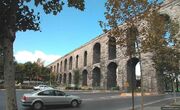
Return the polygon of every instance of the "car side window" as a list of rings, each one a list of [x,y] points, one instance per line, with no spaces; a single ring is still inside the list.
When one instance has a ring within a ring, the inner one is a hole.
[[[58,96],[65,96],[65,93],[61,91],[55,91],[55,95]]]
[[[48,91],[43,91],[38,94],[38,95],[43,96],[54,96],[55,95],[53,90],[46,90]]]

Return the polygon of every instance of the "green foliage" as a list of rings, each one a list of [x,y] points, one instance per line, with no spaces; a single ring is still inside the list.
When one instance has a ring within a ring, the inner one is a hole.
[[[163,1],[161,0],[155,0],[151,1],[147,0],[107,0],[106,5],[105,3],[106,10],[105,15],[107,22],[104,22],[100,21],[100,25],[104,30],[111,29],[110,31],[105,31],[110,35],[108,36],[116,37],[117,41],[116,45],[117,44],[123,47],[127,47],[128,52],[127,50],[126,54],[129,56],[136,54],[136,49],[138,49],[137,53],[146,52],[150,52],[154,53],[153,60],[155,64],[156,69],[162,70],[165,71],[165,70],[172,71],[178,71],[178,63],[179,55],[177,42],[177,37],[175,37],[179,30],[179,24],[171,20],[169,16],[164,14],[160,14],[159,10],[163,5],[162,6]]]
[[[153,55],[153,60],[155,63],[154,65],[157,70],[163,71],[167,71],[173,73],[179,73],[179,66],[180,52],[175,49],[171,47],[163,47],[160,49],[156,50],[156,52],[154,56]]]
[[[74,84],[77,86],[79,86],[80,80],[81,78],[79,70],[77,69],[78,70],[74,70]]]
[[[0,3],[0,14],[1,12],[0,20],[0,25],[1,23],[0,31],[2,35],[3,27],[7,26],[11,26],[15,32],[18,31],[34,30],[35,31],[40,30],[40,25],[39,27],[40,21],[40,14],[39,12],[35,13],[36,7],[40,8],[44,8],[43,9],[46,14],[51,14],[56,15],[61,12],[65,3],[64,0],[16,0],[12,1],[8,0],[1,0]],[[68,0],[68,1],[67,5],[70,7],[74,7],[82,11],[84,10],[84,0]],[[34,2],[35,7],[34,7],[29,4],[32,4]],[[16,17],[15,17],[13,13],[17,14],[16,15]]]
[[[2,48],[4,55],[3,59],[4,59],[5,66],[3,70],[4,72],[4,77],[7,91],[7,97],[11,96],[7,102],[6,102],[8,109],[7,107],[8,110],[17,109],[17,105],[15,97],[15,87],[13,83],[9,83],[8,85],[8,80],[10,80],[13,82],[14,78],[14,67],[15,66],[8,62],[13,62],[13,43],[15,40],[17,31],[23,31],[32,30],[36,31],[40,30],[40,13],[35,13],[35,7],[32,6],[33,1],[35,6],[41,8],[43,7],[44,12],[47,14],[51,14],[56,15],[61,12],[62,8],[62,5],[64,5],[63,1],[66,1],[64,0],[0,0],[0,25],[1,23],[0,30],[0,46],[2,46]],[[69,7],[74,7],[78,9],[83,10],[84,8],[84,1],[82,0],[68,0],[69,4],[68,3]],[[34,67],[31,70],[30,65],[32,64],[28,64],[24,67],[27,68],[27,72],[29,79],[35,77],[35,74],[39,74],[39,72],[36,73],[35,70],[39,71],[38,68]],[[72,1],[77,1],[75,2]]]
[[[18,83],[21,83],[25,80],[29,80],[29,81],[33,80],[37,81],[39,80],[44,82],[49,81],[49,79],[50,69],[42,66],[37,65],[36,63],[26,62],[25,64],[17,63],[15,63],[15,66],[16,70],[15,68],[16,79]]]
[[[106,4],[105,2],[106,12],[104,13],[105,15],[105,19],[106,17],[107,22],[100,22],[101,26],[105,28],[106,29],[110,28],[115,30],[118,29],[120,31],[118,28],[119,25],[125,23],[131,27],[132,25],[133,24],[142,19],[147,18],[149,13],[150,13],[155,10],[150,10],[153,9],[158,9],[160,5],[162,2],[162,0],[155,0],[151,1],[147,0],[107,0]],[[117,34],[120,32],[114,32]]]

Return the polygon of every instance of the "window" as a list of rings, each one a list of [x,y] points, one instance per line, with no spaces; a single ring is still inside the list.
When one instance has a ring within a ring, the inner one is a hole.
[[[55,91],[55,95],[58,96],[65,96],[65,93],[61,91]]]
[[[43,96],[54,96],[55,95],[53,90],[49,90],[45,91],[38,93],[38,95]]]

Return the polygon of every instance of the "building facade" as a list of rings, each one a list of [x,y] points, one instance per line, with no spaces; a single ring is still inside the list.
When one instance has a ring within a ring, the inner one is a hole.
[[[138,88],[142,82],[145,90],[145,91],[152,92],[158,92],[158,77],[155,69],[153,66],[152,58],[153,54],[151,53],[141,53],[142,74],[143,80],[140,79],[140,77],[136,78],[136,74],[135,69],[136,66],[139,61],[137,54],[130,58],[125,54],[128,48],[117,46],[119,45],[114,45],[116,41],[116,38],[110,37],[106,34],[102,34],[94,39],[78,48],[62,57],[47,66],[51,68],[52,72],[56,73],[57,79],[60,85],[66,85],[74,83],[74,71],[78,70],[80,74],[81,78],[79,86],[86,86],[92,88],[111,89],[115,87],[119,87],[123,91],[127,90],[127,88],[131,87],[132,82]],[[169,4],[164,7],[161,11],[161,13],[166,14],[172,19],[174,19],[180,22],[180,4],[179,0],[172,1],[168,1]],[[137,30],[141,29],[137,26]],[[174,11],[176,12],[174,15]],[[179,32],[178,34],[177,36],[179,36]]]

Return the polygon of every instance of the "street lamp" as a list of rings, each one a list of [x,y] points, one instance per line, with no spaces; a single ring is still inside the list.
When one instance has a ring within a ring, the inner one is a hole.
[[[173,81],[172,79],[173,83],[173,93],[174,99],[174,103],[176,103],[176,90],[175,89],[176,77],[175,73],[172,73],[172,77]]]

